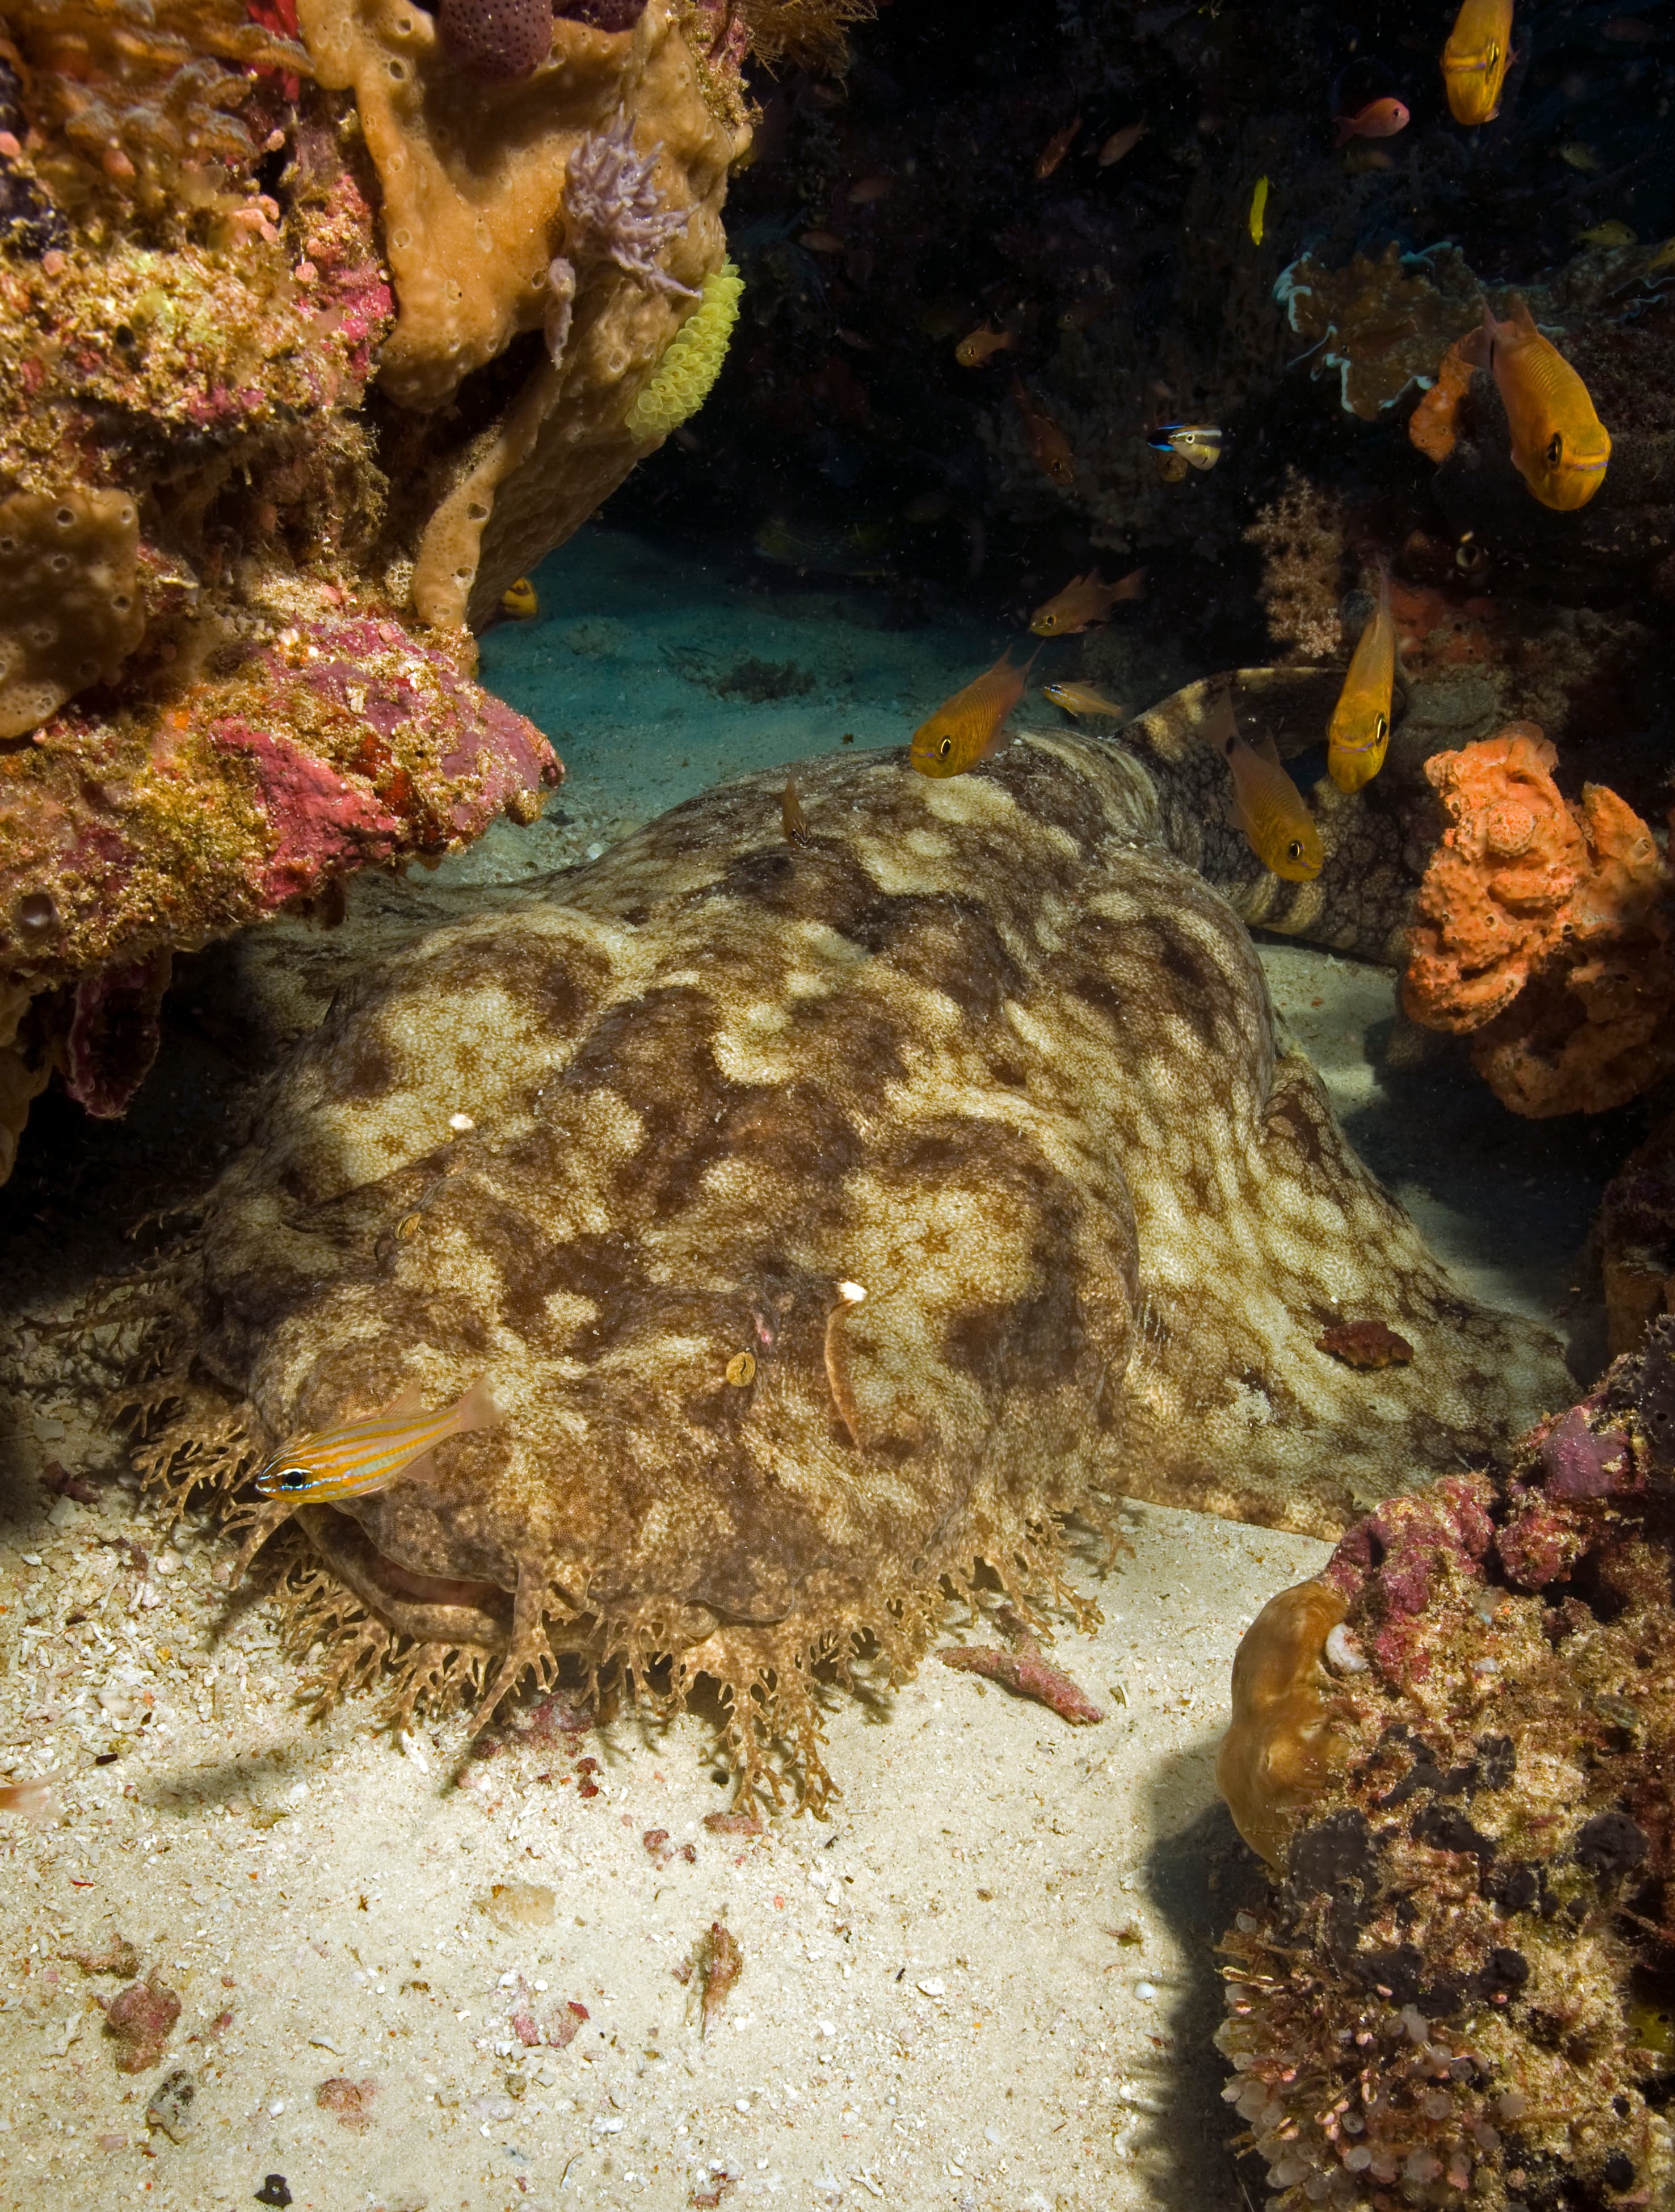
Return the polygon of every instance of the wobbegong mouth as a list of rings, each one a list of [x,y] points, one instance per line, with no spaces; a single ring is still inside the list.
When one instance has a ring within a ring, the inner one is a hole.
[[[510,1648],[513,1595],[487,1581],[434,1576],[408,1567],[379,1549],[358,1522],[328,1504],[299,1505],[294,1516],[315,1551],[347,1586],[388,1625],[417,1641],[476,1645],[501,1652]]]

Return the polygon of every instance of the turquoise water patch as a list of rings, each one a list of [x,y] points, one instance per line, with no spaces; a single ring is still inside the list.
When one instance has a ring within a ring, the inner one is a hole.
[[[567,782],[555,805],[594,816],[650,817],[713,785],[745,773],[853,745],[871,748],[906,745],[913,730],[949,694],[988,667],[1008,641],[1004,628],[943,623],[887,629],[893,601],[887,589],[810,580],[752,586],[734,562],[701,562],[624,532],[587,526],[532,572],[542,611],[531,621],[499,623],[482,637],[482,681],[544,730],[566,766]]]

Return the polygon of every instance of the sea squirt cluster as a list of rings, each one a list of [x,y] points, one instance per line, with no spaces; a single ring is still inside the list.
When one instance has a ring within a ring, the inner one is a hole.
[[[1659,2205],[1675,2185],[1675,2139],[1666,2115],[1675,2063],[1675,1719],[1672,1562],[1675,1548],[1675,1320],[1661,1317],[1582,1403],[1532,1429],[1505,1474],[1459,1475],[1381,1506],[1344,1538],[1318,1581],[1271,1606],[1247,1635],[1239,1668],[1288,1675],[1267,1716],[1240,1700],[1221,1771],[1240,1826],[1271,1863],[1272,1886],[1224,1937],[1228,2015],[1217,2040],[1236,2069],[1227,2090],[1265,2164],[1276,2212],[1306,2207]],[[1299,1791],[1264,1778],[1258,1754],[1283,1784],[1299,1713],[1330,1723],[1333,1750]],[[1282,1647],[1276,1615],[1302,1603],[1314,1633]]]

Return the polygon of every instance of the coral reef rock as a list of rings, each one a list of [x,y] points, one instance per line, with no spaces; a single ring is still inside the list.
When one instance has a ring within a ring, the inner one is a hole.
[[[1405,254],[1393,240],[1377,257],[1358,252],[1342,270],[1328,270],[1308,254],[1287,268],[1275,284],[1275,296],[1285,307],[1290,328],[1317,348],[1314,371],[1337,370],[1343,408],[1364,420],[1372,420],[1415,386],[1430,386],[1447,347],[1480,320],[1484,295],[1458,249],[1444,246],[1417,254]]]
[[[1269,1858],[1273,1884],[1225,1938],[1228,2016],[1217,2039],[1237,2071],[1227,2088],[1266,2168],[1273,2212],[1314,2207],[1666,2205],[1675,2200],[1675,2143],[1666,2112],[1675,2076],[1669,1985],[1675,1950],[1675,1628],[1672,1628],[1672,1499],[1675,1499],[1675,1318],[1662,1317],[1584,1403],[1532,1430],[1506,1473],[1451,1476],[1420,1495],[1388,1501],[1344,1539],[1320,1578],[1269,1606],[1241,1645],[1235,1675],[1261,1680],[1266,1704],[1240,1711],[1221,1768],[1246,1833]],[[1304,1772],[1299,1718],[1331,1739]]]
[[[246,1559],[276,1533],[293,1643],[325,1648],[322,1695],[385,1674],[397,1714],[472,1694],[481,1712],[567,1651],[593,1671],[615,1662],[654,1700],[712,1677],[731,1698],[731,1756],[748,1783],[781,1788],[774,1739],[795,1742],[802,1787],[822,1796],[816,1668],[874,1638],[886,1672],[914,1665],[940,1620],[944,1582],[968,1590],[985,1562],[1021,1604],[1058,1588],[1056,1517],[1122,1493],[1334,1534],[1392,1479],[1491,1453],[1567,1389],[1551,1339],[1460,1296],[1338,1133],[1314,1072],[1278,1044],[1260,969],[1237,915],[1168,841],[1219,761],[1171,767],[1194,724],[1180,702],[1153,757],[1071,734],[1028,735],[978,772],[933,783],[893,755],[826,758],[798,769],[808,842],[784,841],[781,769],[680,805],[588,870],[497,896],[357,976],[276,1080],[256,1134],[171,1262],[177,1321],[155,1356],[169,1379],[137,1384],[141,1464],[176,1504],[207,1484],[232,1501]],[[241,1486],[280,1438],[376,1410],[413,1387],[440,1403],[482,1374],[507,1413],[502,1425],[446,1444],[388,1489],[331,1506],[264,1503]],[[1414,1347],[1411,1365],[1358,1374],[1315,1346],[1343,1313],[1386,1317]]]
[[[367,0],[5,0],[0,21],[0,1169],[9,1165],[29,1097],[58,1066],[77,1096],[115,1111],[144,1064],[159,958],[333,887],[356,867],[434,856],[476,836],[499,810],[532,820],[560,772],[540,734],[479,691],[467,619],[487,620],[506,586],[588,516],[659,433],[627,417],[724,262],[719,210],[729,167],[750,143],[736,82],[742,44],[703,7],[443,11]]]
[[[1449,822],[1422,884],[1402,999],[1410,1017],[1425,1026],[1475,1035],[1473,1062],[1511,1110],[1530,1117],[1606,1109],[1639,1096],[1675,1067],[1675,907],[1667,866],[1650,829],[1609,788],[1586,785],[1581,808],[1566,803],[1551,778],[1557,755],[1532,725],[1519,725],[1457,752],[1435,755],[1423,764]]]
[[[1599,1237],[1610,1352],[1614,1355],[1633,1349],[1648,1322],[1661,1314],[1675,1314],[1675,1118],[1662,1121],[1629,1158],[1607,1188],[1599,1213]]]

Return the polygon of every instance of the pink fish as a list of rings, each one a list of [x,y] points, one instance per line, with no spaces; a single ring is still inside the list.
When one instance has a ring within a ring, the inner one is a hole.
[[[1411,111],[1399,100],[1393,96],[1374,100],[1352,117],[1338,117],[1335,146],[1340,149],[1355,137],[1381,138],[1396,135],[1408,125]]]

